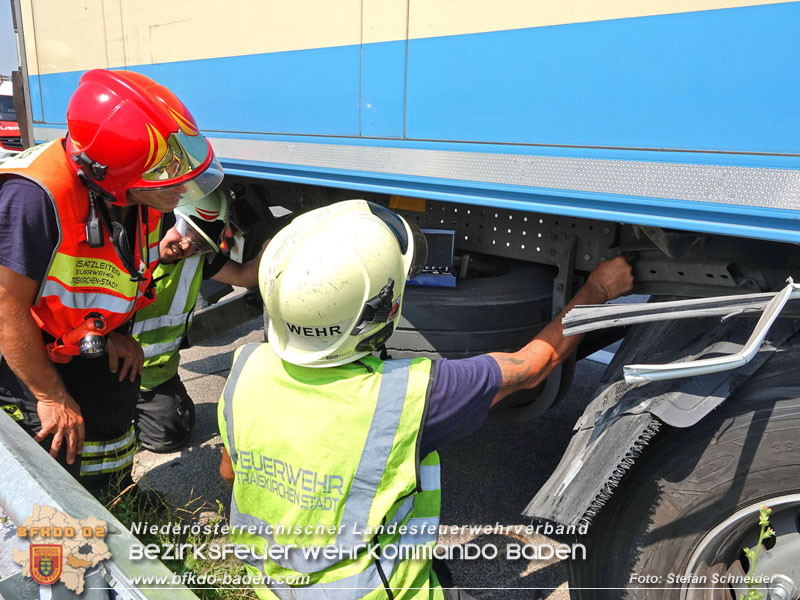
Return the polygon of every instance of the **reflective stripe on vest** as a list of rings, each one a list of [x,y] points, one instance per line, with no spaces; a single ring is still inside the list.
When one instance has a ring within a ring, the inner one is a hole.
[[[378,400],[369,429],[363,451],[341,519],[344,524],[367,523],[372,505],[387,463],[402,412],[408,380],[408,369],[411,363],[411,359],[385,361]],[[320,571],[339,562],[337,557],[320,557],[308,559],[300,548],[285,548],[276,542],[270,533],[258,533],[269,545],[282,548],[283,556],[273,559],[279,566],[303,573],[310,573]],[[337,547],[349,552],[357,544],[362,544],[363,534],[354,532],[354,528],[350,527],[337,537]],[[234,516],[235,499],[232,499],[231,525],[269,524],[251,515],[239,512],[238,505]],[[231,408],[228,426],[233,431],[233,413]],[[234,403],[226,400],[226,408]]]
[[[161,264],[154,271],[156,299],[154,303],[138,312],[134,320],[133,335],[142,347],[145,359],[141,383],[142,389],[154,389],[175,375],[179,366],[179,351],[186,333],[192,322],[192,315],[202,280],[202,276],[204,257],[198,255],[190,257],[173,264]]]
[[[260,346],[256,343],[244,345],[233,365],[223,391],[224,406],[223,408],[225,417],[227,438],[229,445],[229,455],[234,465],[238,462],[238,456],[235,444],[233,425],[234,420],[233,415],[233,401],[235,388],[245,364],[254,351]]]
[[[148,259],[149,263],[154,263],[160,260],[160,252],[158,244],[149,248]]]
[[[417,545],[437,542],[438,536],[439,516],[407,519],[405,532],[401,534],[399,545]],[[285,548],[275,543],[272,535],[266,532],[274,530],[272,525],[252,515],[240,512],[233,493],[231,499],[231,524],[251,528],[261,537],[271,545],[281,548],[281,553],[297,550],[296,554],[302,553],[300,549],[294,548]],[[420,466],[420,483],[421,491],[440,491],[440,464]],[[387,521],[387,526],[402,523],[407,518],[414,508],[416,496],[410,496],[404,500],[391,519]],[[284,565],[276,560],[276,564],[302,572],[314,572],[312,571],[301,571],[294,565]],[[261,560],[253,558],[248,552],[248,558],[244,561],[259,567],[253,563]],[[321,570],[328,566],[323,564],[317,570]],[[391,573],[385,573],[388,578]],[[411,525],[418,526],[412,529]],[[336,548],[341,547],[337,543]],[[240,551],[244,550],[243,546]]]
[[[218,410],[220,429],[234,468],[235,480],[231,503],[232,541],[253,551],[245,560],[249,571],[275,578],[310,573],[315,584],[295,587],[268,583],[255,590],[261,598],[334,598],[341,600],[381,597],[385,589],[406,590],[403,598],[443,599],[429,560],[410,560],[408,552],[430,557],[438,535],[440,499],[439,464],[435,451],[417,464],[417,449],[432,365],[427,359],[383,362],[367,356],[361,362],[324,369],[310,369],[283,363],[266,344],[248,344],[238,350]],[[325,528],[311,536],[292,528],[298,523]],[[392,546],[406,546],[400,555],[387,549]]]
[[[388,558],[382,555],[378,563],[374,561],[364,570],[353,575],[333,581],[291,588],[286,585],[273,582],[263,569],[263,561],[250,557],[243,559],[245,563],[257,569],[265,579],[265,583],[272,593],[282,600],[318,600],[322,598],[329,600],[356,600],[376,589],[382,588],[384,584],[379,571],[379,564],[387,580],[392,576],[398,562],[396,558]]]
[[[155,317],[144,321],[135,323],[132,334],[138,335],[164,327],[178,327],[191,322],[192,317],[190,314],[187,318],[186,312],[181,314],[166,314],[160,317]]]
[[[150,359],[162,354],[169,353],[179,350],[183,339],[181,338],[167,342],[143,346],[143,351],[145,359]]]
[[[40,292],[42,297],[57,297],[63,306],[71,309],[82,310],[104,310],[116,313],[129,313],[134,303],[132,299],[128,300],[107,294],[77,293],[65,286],[55,279],[48,279],[43,285]]]
[[[202,254],[184,259],[180,272],[178,284],[168,310],[160,316],[138,320],[134,324],[132,334],[137,335],[163,327],[169,327],[181,325],[187,322],[186,315],[191,309],[187,310],[187,303],[194,278],[200,265]],[[158,297],[159,284],[162,280],[156,283],[156,300],[155,307],[159,304]],[[195,305],[193,300],[191,306]]]

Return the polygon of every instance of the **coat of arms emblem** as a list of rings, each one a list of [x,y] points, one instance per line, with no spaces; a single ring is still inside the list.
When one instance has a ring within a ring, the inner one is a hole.
[[[55,583],[59,578],[62,572],[62,563],[63,549],[62,545],[46,544],[30,544],[30,565],[31,577],[38,583],[42,585],[49,585]]]

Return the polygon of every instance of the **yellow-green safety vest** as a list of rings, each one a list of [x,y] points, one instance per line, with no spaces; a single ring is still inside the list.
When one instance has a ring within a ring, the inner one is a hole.
[[[159,264],[154,271],[156,301],[137,312],[134,317],[133,335],[143,348],[145,359],[141,383],[142,389],[152,389],[170,379],[177,373],[179,365],[179,350],[183,339],[191,324],[193,312],[202,282],[203,266],[203,255],[195,255],[172,264]]]
[[[339,600],[374,599],[443,599],[443,592],[432,569],[431,553],[438,537],[441,496],[439,459],[436,451],[419,459],[420,438],[431,384],[432,363],[428,358],[382,361],[370,355],[350,364],[327,368],[302,367],[283,362],[267,344],[250,344],[238,349],[218,407],[219,427],[235,473],[231,504],[232,541],[249,549],[245,562],[251,575],[272,578],[256,590],[258,597],[283,600],[327,598]],[[298,586],[298,578],[306,574],[310,581]]]

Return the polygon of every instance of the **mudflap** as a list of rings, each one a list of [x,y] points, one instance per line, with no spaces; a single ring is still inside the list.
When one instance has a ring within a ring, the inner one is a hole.
[[[710,319],[663,321],[632,326],[603,376],[594,398],[576,424],[575,434],[555,471],[525,509],[523,515],[569,526],[587,526],[611,496],[623,477],[659,430],[665,426],[684,428],[694,425],[719,405],[772,357],[777,349],[800,330],[800,319],[779,319],[773,326],[759,352],[750,362],[735,370],[687,378],[630,384],[624,382],[622,371],[623,365],[635,363],[664,363],[699,359],[740,350],[755,327],[756,318]]]

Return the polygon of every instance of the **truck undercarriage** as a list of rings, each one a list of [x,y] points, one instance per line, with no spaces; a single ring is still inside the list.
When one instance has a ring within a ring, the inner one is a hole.
[[[793,454],[773,450],[795,444],[791,430],[800,410],[799,390],[788,366],[796,355],[797,309],[790,300],[751,361],[738,370],[651,383],[625,383],[621,370],[625,364],[682,362],[735,353],[745,345],[765,304],[800,264],[800,250],[794,245],[589,220],[320,187],[238,180],[230,188],[239,205],[255,212],[270,204],[298,211],[353,197],[363,197],[389,206],[426,229],[454,231],[457,281],[456,288],[408,288],[402,320],[388,347],[392,356],[460,357],[521,347],[563,307],[597,262],[624,251],[634,254],[635,293],[651,296],[648,309],[666,300],[725,296],[726,301],[703,300],[703,307],[715,306],[717,316],[708,317],[701,309],[692,319],[649,322],[630,318],[614,329],[588,332],[577,356],[583,356],[618,339],[624,340],[575,429],[575,435],[556,470],[523,513],[530,518],[573,526],[588,525],[591,548],[615,547],[613,555],[595,552],[595,560],[571,562],[571,586],[631,588],[630,597],[651,597],[626,579],[631,573],[646,572],[659,577],[676,574],[671,591],[652,590],[653,597],[698,598],[735,598],[749,567],[740,552],[755,534],[752,516],[762,502],[776,507],[780,546],[758,565],[766,593],[770,577],[788,589],[800,579],[791,563],[796,549],[799,478]],[[568,363],[537,389],[512,395],[494,409],[495,418],[522,422],[541,415],[567,393],[575,363]],[[662,492],[678,470],[684,482],[702,481],[704,492]],[[697,525],[708,510],[727,525],[711,534]],[[701,453],[713,449],[724,440],[724,457],[706,460]],[[684,446],[697,449],[691,467],[680,460]],[[751,485],[760,460],[771,476]],[[684,540],[681,553],[664,549],[664,540]],[[593,311],[582,308],[584,329],[592,329]],[[573,597],[599,598],[599,590],[577,591]],[[628,495],[639,497],[644,489],[651,495],[631,506]],[[668,506],[677,513],[654,520]],[[697,583],[713,582],[713,591]]]

